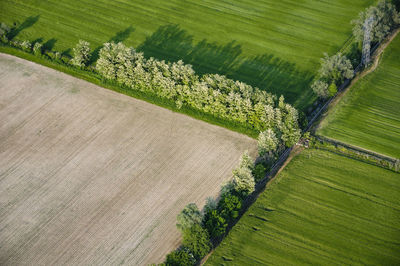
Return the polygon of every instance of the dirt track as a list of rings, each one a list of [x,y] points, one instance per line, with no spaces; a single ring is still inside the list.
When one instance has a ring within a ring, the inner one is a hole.
[[[62,264],[99,265],[110,265],[123,264],[138,265],[161,262],[166,254],[179,244],[180,238],[175,226],[175,216],[188,202],[204,203],[206,197],[217,193],[222,182],[228,179],[242,152],[249,148],[254,156],[257,142],[247,137],[102,88],[30,62],[0,53],[0,265],[58,265]]]

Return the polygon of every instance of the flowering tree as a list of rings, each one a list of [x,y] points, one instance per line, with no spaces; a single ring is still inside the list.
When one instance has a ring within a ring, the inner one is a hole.
[[[87,42],[83,40],[79,40],[79,41],[75,48],[73,48],[74,57],[73,58],[71,61],[72,64],[76,66],[81,68],[86,66],[89,61],[90,57],[90,43]]]
[[[376,6],[372,6],[368,7],[365,11],[360,12],[359,17],[352,21],[353,27],[353,34],[358,42],[362,42],[364,38],[364,23],[368,18],[372,18],[371,39],[372,42],[379,42],[383,40],[394,28],[400,26],[400,15],[393,4],[388,1],[380,1]]]

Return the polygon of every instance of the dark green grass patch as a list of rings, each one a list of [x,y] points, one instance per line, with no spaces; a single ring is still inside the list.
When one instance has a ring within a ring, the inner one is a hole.
[[[129,0],[39,0],[0,0],[0,20],[10,24],[17,20],[20,25],[14,35],[19,39],[40,40],[48,47],[70,55],[78,39],[85,39],[91,43],[97,53],[105,41],[122,41],[137,48],[146,55],[173,61],[181,59],[193,65],[197,73],[219,73],[286,97],[289,102],[304,112],[316,98],[308,87],[319,65],[319,59],[324,52],[336,53],[349,37],[351,32],[350,22],[363,9],[375,1],[355,0],[350,3],[345,0],[326,1],[298,0],[279,1],[273,0],[252,1],[248,0],[235,1],[155,0],[143,1]]]
[[[317,133],[340,141],[345,143],[362,147],[391,157],[400,158],[400,36],[397,36],[385,51],[378,67],[374,72],[368,75],[358,82],[343,98],[322,123]]]
[[[257,265],[261,264],[272,265],[323,265],[346,264],[394,265],[400,263],[400,194],[400,174],[325,151],[309,149],[304,151],[292,160],[289,164],[260,196],[231,231],[228,236],[214,252],[207,262],[208,265]],[[229,263],[223,258],[230,258]]]

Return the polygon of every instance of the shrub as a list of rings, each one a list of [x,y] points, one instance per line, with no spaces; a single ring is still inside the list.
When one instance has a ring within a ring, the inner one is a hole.
[[[6,37],[7,41],[8,40],[8,36],[7,36],[11,30],[11,29],[8,25],[3,22],[0,25],[0,36],[2,37]]]
[[[330,97],[334,96],[337,92],[337,87],[335,83],[331,83],[328,88],[329,95]]]
[[[233,171],[233,177],[232,182],[234,190],[240,195],[240,196],[245,197],[253,192],[255,188],[255,183],[254,178],[250,169],[246,167],[240,167],[240,166],[234,170]]]
[[[196,224],[200,224],[202,220],[202,217],[200,212],[196,204],[194,203],[190,203],[178,214],[177,219],[177,228],[181,230],[182,232],[187,229],[192,227],[192,226]]]
[[[53,54],[54,56],[54,60],[60,60],[61,58],[61,53],[57,51],[56,50]]]
[[[59,56],[59,53],[58,52],[50,51],[46,51],[45,54],[52,60],[57,60]]]
[[[33,51],[35,55],[41,55],[42,53],[42,49],[43,45],[41,43],[37,42],[36,42],[33,47]]]
[[[75,48],[73,48],[74,57],[73,58],[71,61],[71,64],[80,68],[82,68],[86,66],[90,59],[90,43],[87,42],[82,40],[79,40],[79,41]]]
[[[252,159],[249,155],[247,149],[242,155],[242,156],[239,163],[239,167],[243,168],[247,168],[251,170],[254,168],[254,163]]]
[[[22,41],[20,45],[23,50],[27,52],[30,52],[32,48],[32,45],[29,41],[25,40],[23,41]]]
[[[10,41],[8,40],[7,36],[3,35],[5,36],[0,36],[0,41],[6,44]]]
[[[278,146],[279,142],[278,138],[276,136],[274,131],[270,129],[267,129],[267,130],[260,133],[258,137],[258,148],[259,156],[263,156],[268,153],[274,153],[276,150]]]
[[[328,84],[325,82],[321,80],[317,80],[312,83],[311,87],[314,93],[318,95],[318,97],[323,98],[323,99],[328,98],[329,94],[328,91]]]
[[[221,216],[217,210],[213,210],[205,214],[204,221],[204,226],[208,232],[211,238],[216,238],[222,236],[225,232],[227,227],[227,223],[225,219]]]
[[[210,197],[207,197],[206,202],[206,203],[203,209],[203,213],[206,213],[216,209],[217,207],[217,202],[214,198]]]
[[[167,255],[166,261],[166,265],[169,266],[186,266],[195,265],[196,262],[192,254],[185,249],[178,249],[180,250],[176,250]]]
[[[71,61],[69,57],[65,55],[61,55],[60,61],[64,64],[67,65],[69,65]]]
[[[241,200],[237,196],[230,194],[226,194],[220,201],[218,205],[218,210],[220,211],[221,215],[227,222],[231,222],[237,218],[242,205],[241,204]]]
[[[253,171],[253,174],[256,182],[257,182],[263,179],[265,176],[267,169],[262,163],[260,163],[256,165]]]
[[[9,42],[8,35],[11,29],[10,28],[8,25],[2,22],[0,25],[0,38],[1,42],[6,43],[8,43]]]
[[[182,245],[189,250],[196,260],[198,260],[202,258],[206,255],[207,255],[211,248],[211,246],[208,231],[200,226],[199,224],[194,224],[193,226],[187,229],[183,232],[183,240]]]
[[[354,72],[353,67],[350,60],[346,59],[348,58],[340,53],[338,53],[332,56],[328,56],[325,52],[324,57],[321,60],[321,67],[319,71],[320,78],[328,83],[334,83],[339,86],[345,79],[350,79],[354,76]]]

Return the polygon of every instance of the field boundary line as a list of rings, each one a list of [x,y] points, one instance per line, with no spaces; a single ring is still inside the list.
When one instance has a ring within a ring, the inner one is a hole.
[[[365,149],[361,147],[338,141],[334,139],[319,135],[316,135],[315,138],[320,141],[329,143],[337,146],[341,146],[349,150],[366,155],[374,157],[379,160],[384,160],[391,163],[395,163],[400,159],[398,158],[392,157],[382,154],[376,152],[371,150]]]
[[[320,119],[315,119],[316,124],[315,124],[313,129],[311,125],[309,129],[314,134],[320,126],[325,117],[329,115],[332,111],[334,107],[338,104],[342,97],[344,97],[350,90],[358,81],[366,76],[376,70],[379,65],[380,60],[383,53],[386,48],[392,41],[397,35],[400,31],[400,27],[391,33],[384,41],[374,46],[371,50],[374,52],[372,56],[373,61],[372,66],[360,72],[358,69],[362,67],[362,63],[358,65],[355,71],[356,75],[351,81],[347,80],[343,82],[348,84],[342,88],[343,84],[339,87],[338,92],[335,96],[328,101],[321,109],[327,108],[326,112],[321,114]],[[389,156],[388,156],[390,158],[394,158]]]
[[[246,198],[243,202],[242,207],[236,220],[232,224],[228,226],[227,233],[217,244],[199,263],[199,265],[204,265],[209,257],[213,252],[225,238],[246,212],[255,202],[259,196],[278,175],[291,160],[293,158],[303,150],[303,146],[307,140],[301,137],[299,141],[292,146],[285,149],[267,173],[263,179],[256,183],[255,191]],[[348,91],[358,80],[360,75],[361,75],[365,72],[370,73],[368,69],[362,69],[363,65],[361,62],[354,70],[355,77],[351,79],[346,79],[338,88],[338,92],[332,97],[324,103],[316,107],[316,108],[309,117],[311,118],[302,133],[303,134],[313,128],[313,126],[319,125],[320,120],[324,118],[334,105],[331,106],[332,102],[336,104],[341,98],[341,95]],[[377,43],[371,50],[373,54],[373,58],[377,61],[384,50],[394,37],[400,30],[400,28],[395,30],[386,38],[384,42]],[[348,40],[352,40],[351,36]],[[387,157],[392,159],[391,157]]]

